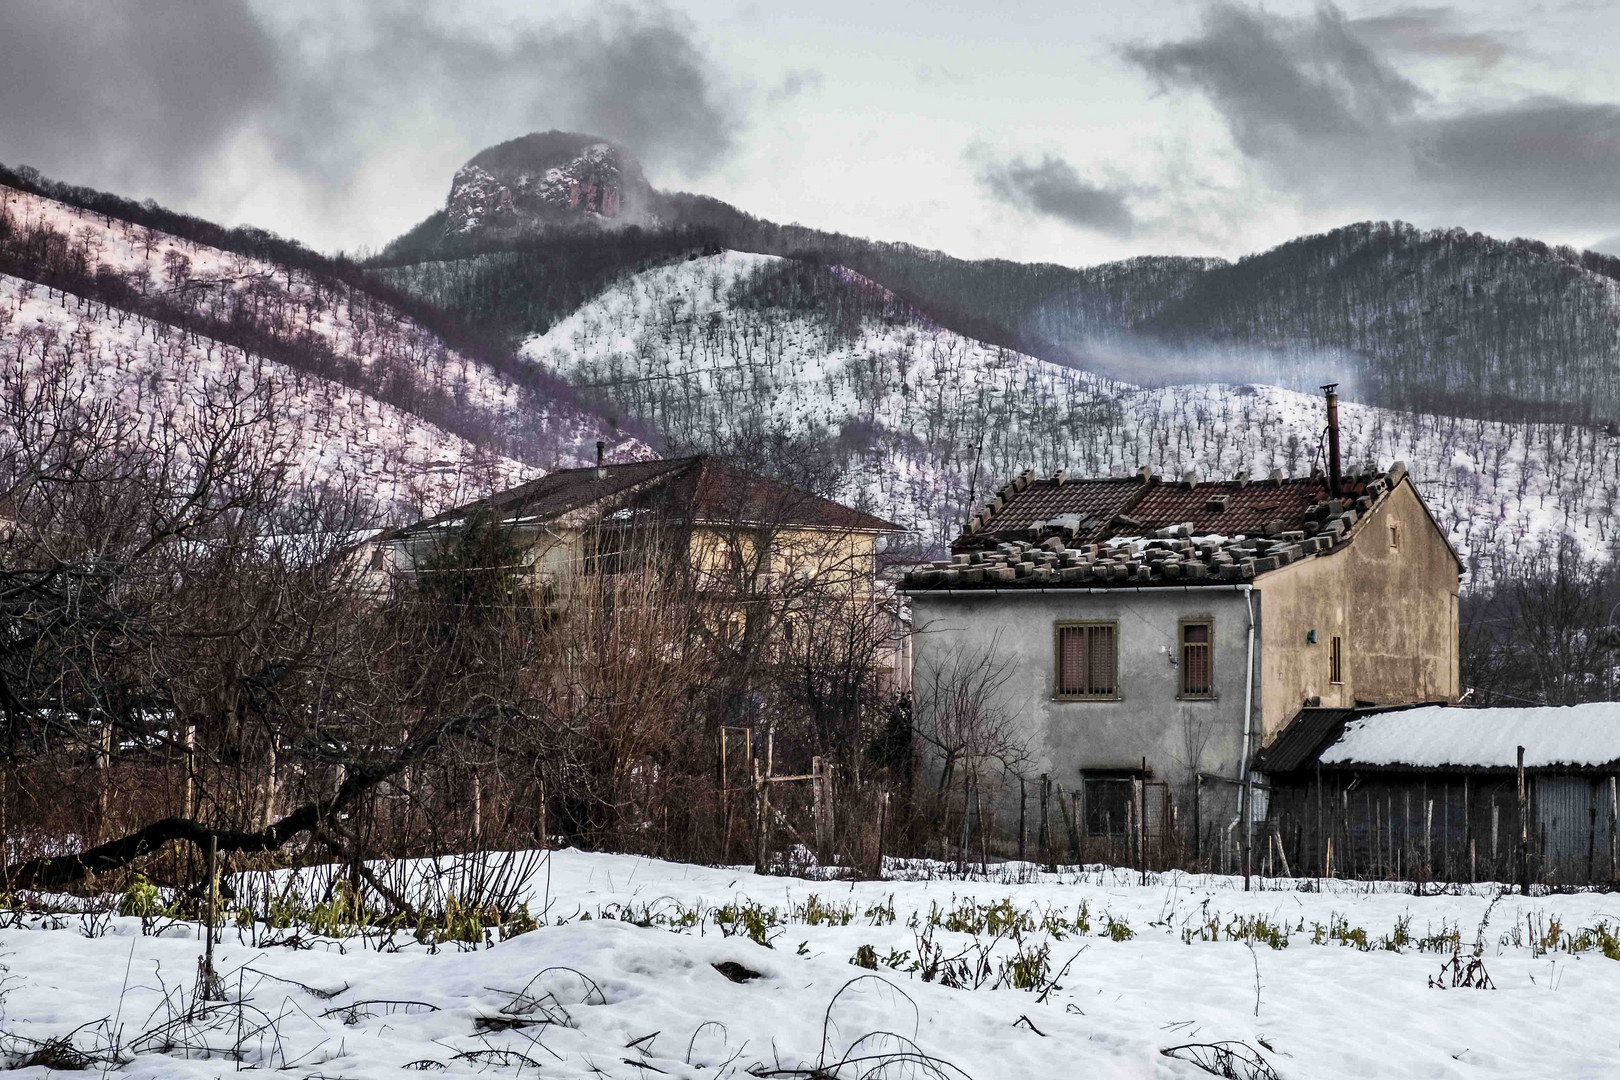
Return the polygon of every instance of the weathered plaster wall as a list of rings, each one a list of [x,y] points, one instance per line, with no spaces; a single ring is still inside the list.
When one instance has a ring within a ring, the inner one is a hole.
[[[1261,652],[1262,722],[1266,740],[1275,735],[1309,698],[1318,696],[1324,707],[1348,707],[1360,701],[1382,704],[1454,700],[1458,692],[1457,639],[1457,568],[1439,531],[1431,525],[1408,480],[1400,483],[1369,518],[1357,524],[1357,538],[1343,550],[1303,560],[1257,579],[1256,594],[1264,627]],[[1342,683],[1330,682],[1330,642],[1335,634],[1342,639]],[[1393,521],[1400,525],[1400,549],[1389,546],[1389,525]],[[1316,643],[1307,641],[1311,630],[1316,631]]]
[[[1156,778],[1182,786],[1195,770],[1237,776],[1241,759],[1248,617],[1244,594],[1232,591],[1174,589],[1136,593],[1115,590],[1102,594],[1058,590],[1009,596],[920,594],[913,597],[915,684],[921,694],[930,670],[953,649],[982,649],[994,643],[1015,669],[1004,694],[1005,705],[1016,716],[1033,756],[1025,775],[1046,773],[1072,791],[1083,769],[1140,769],[1144,757]],[[1054,700],[1054,623],[1072,620],[1117,620],[1119,699],[1104,701]],[[1194,617],[1213,618],[1215,700],[1179,700],[1178,670],[1169,660],[1177,655],[1179,620]]]

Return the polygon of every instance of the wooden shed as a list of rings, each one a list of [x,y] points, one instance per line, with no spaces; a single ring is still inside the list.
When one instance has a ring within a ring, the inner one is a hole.
[[[1535,881],[1556,885],[1617,881],[1616,838],[1617,777],[1620,773],[1620,702],[1571,706],[1473,709],[1438,704],[1395,709],[1303,709],[1256,758],[1254,769],[1269,791],[1265,824],[1255,843],[1259,856],[1276,849],[1295,874],[1393,879]]]

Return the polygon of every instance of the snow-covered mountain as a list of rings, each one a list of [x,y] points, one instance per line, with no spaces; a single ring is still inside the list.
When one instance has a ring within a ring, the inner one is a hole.
[[[285,439],[309,477],[364,484],[385,511],[409,513],[537,474],[542,468],[580,464],[594,457],[594,441],[606,438],[625,456],[646,456],[649,449],[566,396],[548,396],[546,385],[468,355],[375,295],[331,274],[229,251],[17,188],[0,186],[0,340],[18,366],[68,363],[92,400],[115,402],[133,415],[186,414],[203,397],[222,389],[265,386],[277,402],[275,439]]]
[[[1269,386],[1204,383],[1145,388],[983,343],[943,327],[886,289],[853,271],[764,255],[725,252],[630,275],[523,347],[523,355],[580,387],[602,394],[676,438],[696,441],[758,422],[837,447],[851,467],[849,497],[919,529],[934,546],[949,542],[972,503],[1022,469],[1120,476],[1146,464],[1165,474],[1299,473],[1310,469],[1326,421],[1321,400],[1312,395]],[[1566,423],[1495,422],[1345,403],[1340,410],[1346,464],[1405,462],[1454,543],[1481,570],[1496,556],[1523,553],[1538,540],[1568,532],[1596,554],[1614,543],[1620,484],[1620,439],[1603,429]]]

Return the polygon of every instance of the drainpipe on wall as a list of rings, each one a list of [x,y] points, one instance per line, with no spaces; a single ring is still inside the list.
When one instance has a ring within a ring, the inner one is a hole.
[[[1252,805],[1253,789],[1251,762],[1251,747],[1253,735],[1252,702],[1254,662],[1255,623],[1251,592],[1244,592],[1249,620],[1248,631],[1244,720],[1242,750],[1241,774],[1243,783],[1241,788],[1240,811],[1244,827],[1243,864],[1245,891],[1249,891],[1253,837]]]

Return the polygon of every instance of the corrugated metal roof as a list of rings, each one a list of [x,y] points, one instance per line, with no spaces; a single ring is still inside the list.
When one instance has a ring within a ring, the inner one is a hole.
[[[1304,708],[1290,721],[1270,744],[1262,749],[1255,759],[1254,769],[1268,774],[1292,772],[1314,762],[1320,750],[1338,737],[1346,721],[1357,715],[1358,710],[1351,708]]]

